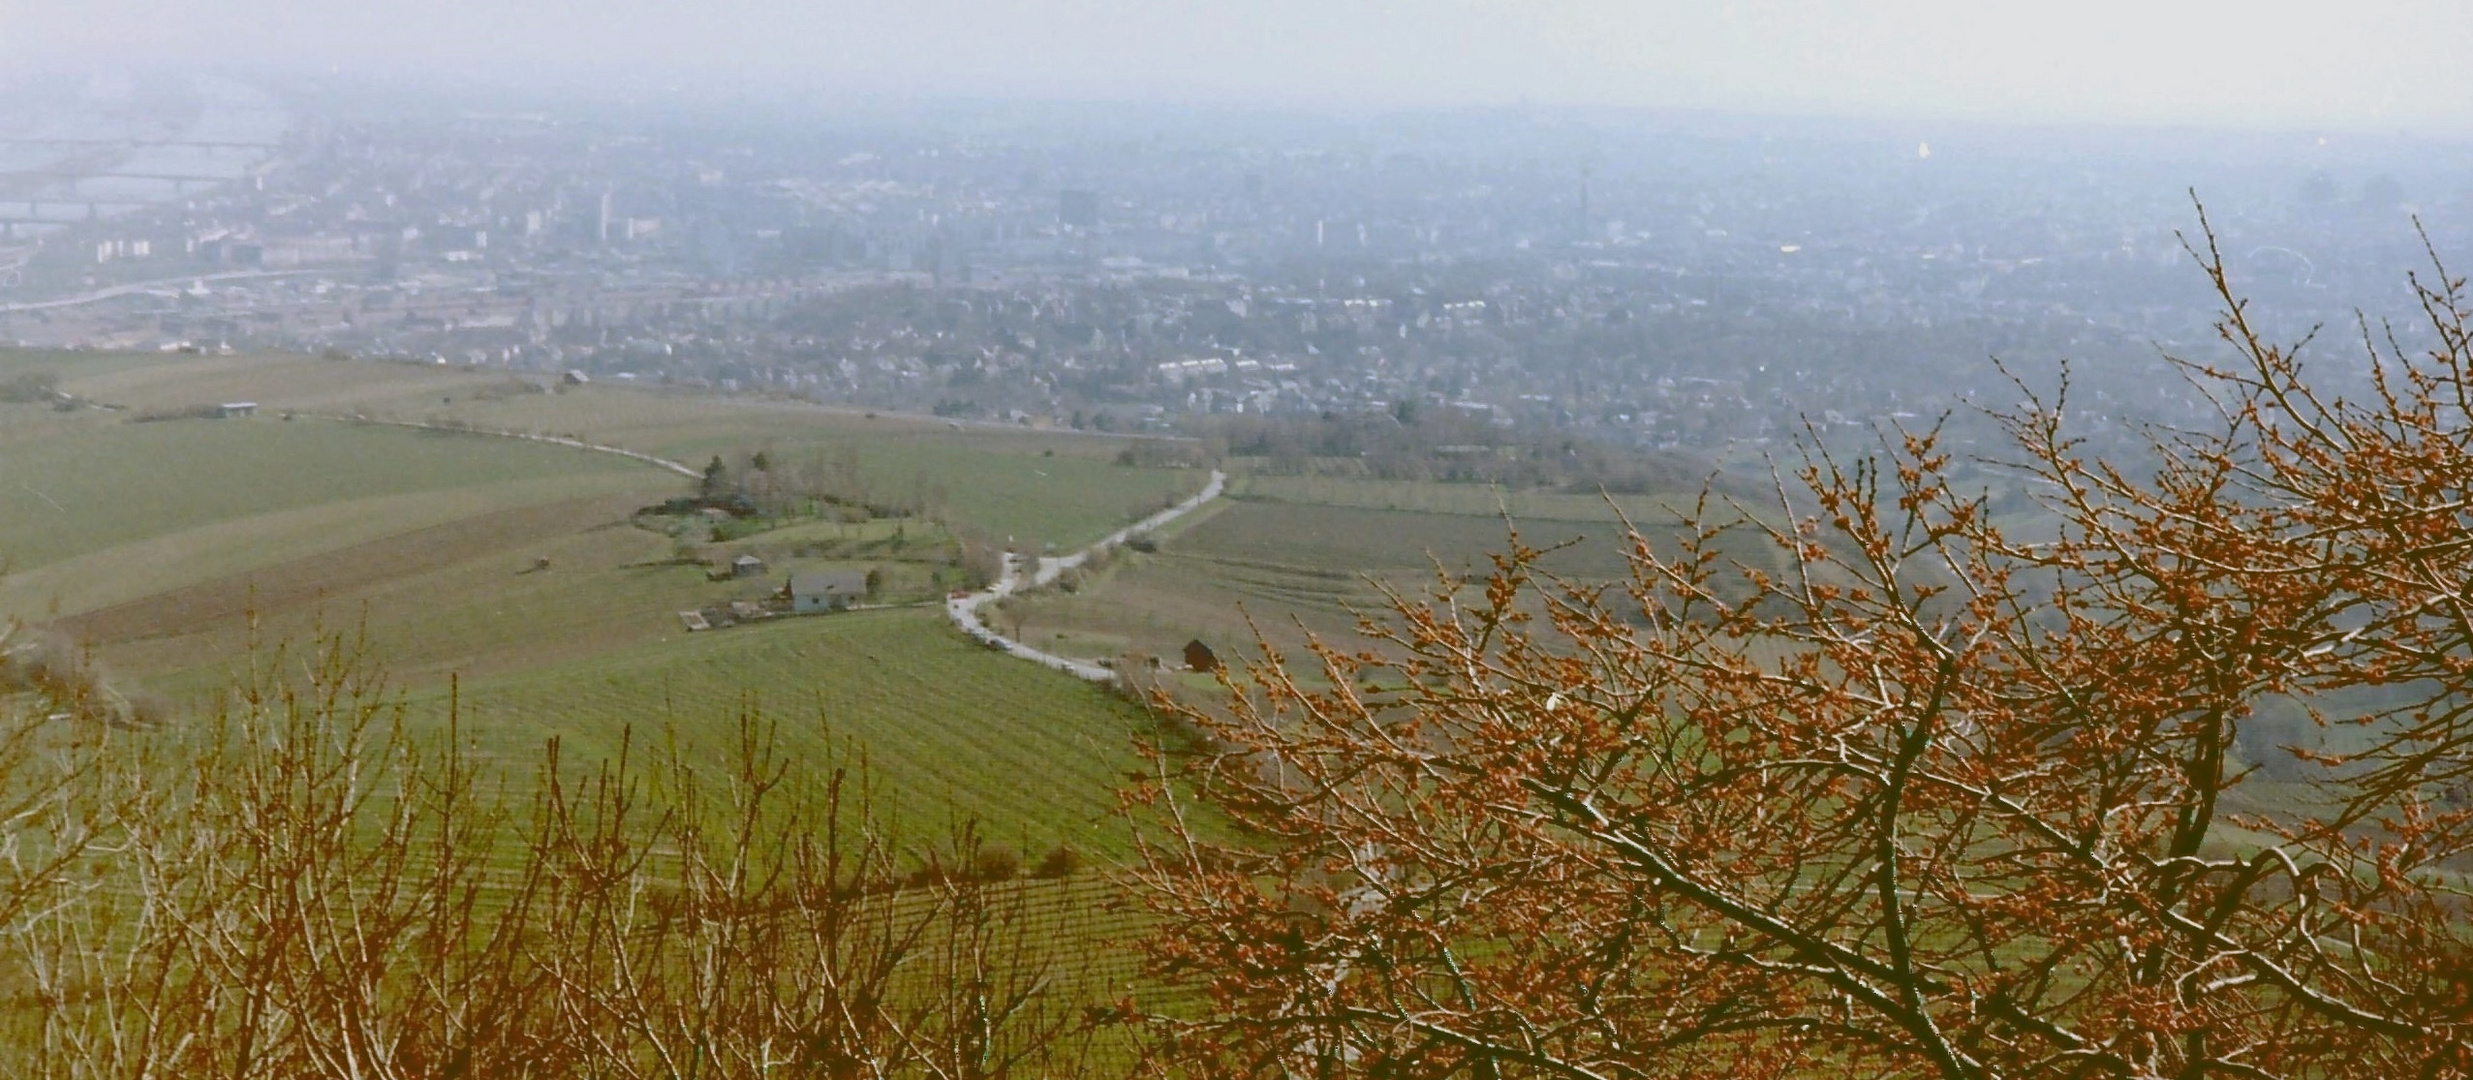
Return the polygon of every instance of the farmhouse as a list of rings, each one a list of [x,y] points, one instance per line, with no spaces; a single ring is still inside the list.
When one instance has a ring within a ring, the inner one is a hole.
[[[213,414],[216,418],[230,418],[254,416],[258,405],[254,402],[232,402],[220,404],[214,409]]]
[[[739,578],[762,576],[766,571],[766,563],[760,558],[751,554],[742,554],[731,562],[732,575]]]
[[[787,589],[793,613],[802,614],[844,610],[867,596],[866,574],[857,571],[802,572],[792,576]]]

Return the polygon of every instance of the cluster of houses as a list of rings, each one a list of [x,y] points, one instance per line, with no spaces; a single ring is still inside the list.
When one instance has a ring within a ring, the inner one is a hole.
[[[791,615],[822,614],[846,610],[866,600],[871,592],[866,572],[854,570],[806,571],[791,574],[780,589],[756,600],[740,600],[677,613],[689,631],[708,630]],[[731,578],[760,578],[768,571],[764,560],[752,555],[741,555],[730,563]]]

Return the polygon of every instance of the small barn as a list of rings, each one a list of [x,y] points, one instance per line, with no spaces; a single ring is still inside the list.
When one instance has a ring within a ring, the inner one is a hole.
[[[228,402],[217,405],[213,411],[214,418],[222,419],[254,416],[258,407],[255,402]]]
[[[733,560],[731,564],[732,576],[742,578],[763,576],[767,569],[765,562],[760,558],[751,554],[742,554]]]
[[[1214,672],[1220,669],[1221,663],[1212,649],[1198,639],[1192,639],[1183,648],[1183,655],[1187,669],[1197,672]]]
[[[787,589],[793,613],[804,614],[844,610],[865,599],[868,592],[866,574],[858,571],[821,571],[795,574],[791,578]]]

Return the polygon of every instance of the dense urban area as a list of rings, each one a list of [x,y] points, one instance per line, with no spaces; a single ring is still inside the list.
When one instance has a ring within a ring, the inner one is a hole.
[[[2403,309],[2403,271],[2427,265],[2416,222],[2447,251],[2473,227],[2461,149],[2372,137],[1992,128],[1515,108],[1352,117],[1176,108],[831,105],[783,99],[476,106],[449,92],[370,86],[101,75],[83,84],[27,86],[38,102],[0,136],[8,168],[0,341],[164,350],[288,349],[925,411],[960,419],[1121,431],[1196,430],[1202,416],[1239,441],[1316,440],[1342,452],[1418,424],[1428,446],[1480,457],[1562,439],[1710,455],[1772,445],[1810,426],[1873,425],[2011,397],[1997,359],[2042,388],[2066,359],[2092,429],[2195,408],[2169,381],[2163,355],[2205,349],[2215,308],[2183,245],[2203,199],[2241,281],[2286,335]],[[1338,422],[1319,434],[1279,418]]]

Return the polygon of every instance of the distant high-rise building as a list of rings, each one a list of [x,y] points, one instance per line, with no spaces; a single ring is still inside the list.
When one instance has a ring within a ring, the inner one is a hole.
[[[598,220],[598,242],[605,244],[609,242],[613,223],[614,193],[606,189],[600,197]]]
[[[1076,228],[1094,228],[1099,225],[1100,207],[1098,194],[1089,190],[1068,189],[1059,192],[1058,217],[1060,224]]]

